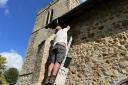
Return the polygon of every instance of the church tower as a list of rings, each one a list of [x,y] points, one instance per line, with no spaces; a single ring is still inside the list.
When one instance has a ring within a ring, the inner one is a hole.
[[[74,8],[80,4],[79,0],[53,0],[51,3],[44,8],[39,11],[36,18],[34,28],[31,35],[28,46],[26,53],[26,58],[23,65],[22,70],[20,73],[20,75],[17,84],[20,85],[41,85],[41,84],[44,79],[47,66],[47,61],[49,53],[50,44],[50,40],[49,37],[52,33],[52,30],[48,28],[47,30],[46,28],[44,27],[58,17],[62,16],[63,15]]]

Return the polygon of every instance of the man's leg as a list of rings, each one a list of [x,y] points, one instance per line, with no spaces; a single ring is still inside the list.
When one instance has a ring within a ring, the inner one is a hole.
[[[59,70],[60,66],[60,64],[56,62],[54,65],[52,72],[52,74],[50,78],[50,81],[48,81],[52,84],[55,82],[56,76]]]
[[[60,67],[60,64],[56,62],[54,65],[52,75],[57,75],[58,71]]]
[[[48,72],[48,76],[51,76],[51,73],[53,69],[54,65],[54,63],[52,63],[49,65]]]
[[[56,61],[56,57],[55,54],[56,56],[55,51],[57,49],[53,49],[51,52],[51,57],[50,64],[48,68],[48,76],[51,76],[52,74],[52,73],[54,66],[54,62]]]
[[[50,79],[50,82],[54,83],[58,72],[62,62],[65,56],[66,49],[64,49],[66,48],[62,46],[58,46],[58,50],[57,48],[58,52],[56,55],[55,63],[53,68],[52,75]]]
[[[45,84],[48,84],[51,76],[52,76],[52,73],[54,65],[55,59],[55,55],[54,50],[52,50],[51,55],[50,65],[49,65],[48,69],[48,73],[47,78],[45,82]]]
[[[54,63],[51,63],[48,68],[48,74],[47,78],[45,82],[45,84],[48,84],[51,76],[54,65]]]
[[[48,81],[52,84],[55,82],[56,76],[58,72],[62,61],[63,61],[65,54],[66,50],[65,47],[58,45],[57,44],[57,49],[55,51],[55,60],[54,58],[55,62],[54,67],[53,66],[52,74],[50,78],[50,81]]]
[[[56,56],[56,61],[54,65],[52,75],[57,75],[59,69],[61,64],[63,61],[65,56],[66,50],[66,48],[61,45],[59,45],[58,48],[58,52]]]

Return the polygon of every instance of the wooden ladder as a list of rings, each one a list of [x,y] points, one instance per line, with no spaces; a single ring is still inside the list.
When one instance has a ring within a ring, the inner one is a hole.
[[[68,55],[68,51],[69,51],[72,40],[72,35],[69,40],[66,52],[65,57],[61,65],[56,78],[54,85],[65,85],[65,83],[69,69],[70,68],[65,67],[64,65],[66,61]]]

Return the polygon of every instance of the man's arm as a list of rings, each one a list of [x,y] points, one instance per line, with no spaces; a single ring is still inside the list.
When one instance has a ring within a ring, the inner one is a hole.
[[[69,26],[67,26],[67,31],[69,31],[71,27]]]
[[[64,28],[65,31],[69,31],[71,27],[70,26],[66,26],[68,27]]]

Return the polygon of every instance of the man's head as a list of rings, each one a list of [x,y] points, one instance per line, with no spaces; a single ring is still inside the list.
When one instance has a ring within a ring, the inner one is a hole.
[[[60,26],[56,26],[55,33],[56,33],[63,28]]]
[[[59,30],[63,28],[60,26],[56,26],[56,30]]]

